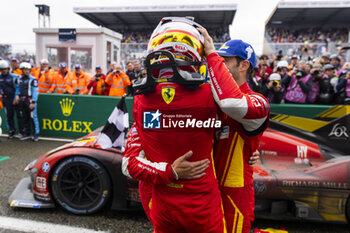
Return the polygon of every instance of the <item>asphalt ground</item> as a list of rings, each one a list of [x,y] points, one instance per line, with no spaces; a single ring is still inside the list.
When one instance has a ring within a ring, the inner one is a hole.
[[[71,214],[59,208],[51,209],[38,209],[10,208],[7,202],[10,195],[22,177],[26,176],[26,172],[23,171],[26,165],[41,155],[48,151],[64,144],[66,142],[46,141],[40,140],[39,142],[25,141],[20,141],[16,139],[9,140],[4,137],[0,137],[0,156],[9,156],[10,158],[1,162],[0,163],[0,216],[11,217],[45,222],[85,228],[103,231],[122,233],[150,233],[154,230],[143,212],[122,213],[106,209],[100,213],[89,216],[79,216]],[[253,228],[257,227],[261,229],[268,228],[273,228],[278,229],[284,227],[289,233],[335,233],[350,232],[350,228],[348,225],[316,222],[285,221],[257,219],[253,224]],[[16,233],[19,231],[13,231],[0,228],[0,233]]]

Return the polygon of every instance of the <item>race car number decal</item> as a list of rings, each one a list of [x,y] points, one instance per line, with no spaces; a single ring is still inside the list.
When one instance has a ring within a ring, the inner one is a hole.
[[[298,145],[297,148],[297,158],[294,159],[294,162],[297,164],[303,164],[301,163],[307,164],[309,163],[308,154],[308,147],[306,146]]]

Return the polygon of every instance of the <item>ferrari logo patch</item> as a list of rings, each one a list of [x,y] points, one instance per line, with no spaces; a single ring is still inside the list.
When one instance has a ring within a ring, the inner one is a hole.
[[[171,103],[174,98],[175,94],[175,88],[173,87],[163,87],[161,91],[162,97],[164,101],[168,104]]]

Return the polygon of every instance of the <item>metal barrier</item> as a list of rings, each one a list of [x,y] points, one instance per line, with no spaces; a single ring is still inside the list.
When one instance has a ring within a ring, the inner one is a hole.
[[[326,51],[327,51],[327,45],[324,43],[267,43],[269,50],[273,54],[278,54],[280,50],[281,51],[282,51],[283,56],[287,55],[301,54],[302,48],[307,47],[309,52],[312,57],[317,57],[319,56]]]

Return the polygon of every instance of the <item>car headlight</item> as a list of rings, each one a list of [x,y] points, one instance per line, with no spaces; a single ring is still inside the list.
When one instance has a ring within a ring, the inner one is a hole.
[[[39,160],[37,159],[33,161],[28,164],[24,169],[24,171],[28,171],[30,167],[34,166],[37,162]]]
[[[31,188],[34,187],[35,183],[35,177],[38,171],[37,168],[34,168],[30,170],[30,174],[31,184],[32,184]]]

